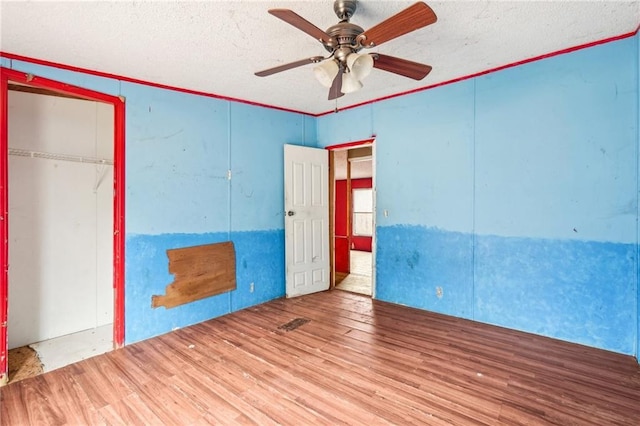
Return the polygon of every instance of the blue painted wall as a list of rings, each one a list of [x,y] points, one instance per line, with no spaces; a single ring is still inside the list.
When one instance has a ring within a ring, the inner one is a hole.
[[[637,118],[637,79],[633,75],[635,42],[630,38],[492,74],[476,79],[475,108],[475,232],[477,236],[475,249],[475,319],[634,355],[636,336],[634,299],[637,294]]]
[[[376,136],[376,185],[377,189],[376,236],[376,297],[383,300],[490,323],[629,354],[639,353],[638,226],[638,36],[515,67],[469,80],[319,118],[317,124],[319,145],[323,146]]]
[[[636,45],[636,68],[638,93],[637,96],[637,106],[638,120],[636,125],[638,132],[637,141],[638,139],[638,163],[639,167],[638,172],[638,221],[640,221],[640,33],[636,33],[635,39]],[[637,259],[638,257],[637,302],[637,309],[636,313],[638,318],[637,327],[636,344],[636,358],[640,364],[640,223],[637,222],[637,230],[638,252]]]
[[[321,117],[311,117],[160,89],[16,61],[2,61],[14,69],[127,98],[127,137],[126,340],[127,344],[284,295],[284,245],[282,209],[282,145],[288,143],[326,146],[376,136],[376,179],[377,193],[376,262],[377,298],[630,354],[640,354],[640,301],[638,249],[639,125],[639,42],[637,36],[437,88]],[[161,294],[173,278],[167,271],[166,249],[232,239],[236,247],[238,290],[170,310],[150,308],[151,294]]]
[[[22,62],[13,60],[10,65],[14,69],[113,95],[126,96],[126,210],[125,285],[125,342],[131,343],[253,305],[284,296],[283,148],[284,143],[315,144],[316,118],[308,116],[167,90]],[[151,309],[151,295],[163,293],[174,277],[168,273],[167,249],[227,241],[234,241],[236,253],[237,290],[170,309]],[[231,170],[232,180],[228,179],[227,170]]]

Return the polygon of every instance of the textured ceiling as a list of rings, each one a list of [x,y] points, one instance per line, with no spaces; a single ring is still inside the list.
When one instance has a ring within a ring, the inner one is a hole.
[[[269,8],[289,8],[324,30],[338,21],[330,1],[182,1],[160,2],[10,2],[2,0],[0,4],[0,51],[127,77],[315,114],[439,83],[563,49],[636,31],[640,19],[640,3],[636,1],[591,1],[581,2],[559,1],[427,1],[439,18],[436,23],[384,44],[372,50],[431,65],[434,69],[423,81],[416,81],[375,69],[364,82],[364,88],[334,101],[327,101],[327,90],[316,81],[310,65],[262,78],[252,75],[256,71],[316,55],[326,55],[324,48],[313,38],[267,13]],[[351,21],[366,29],[411,5],[412,1],[362,1]]]

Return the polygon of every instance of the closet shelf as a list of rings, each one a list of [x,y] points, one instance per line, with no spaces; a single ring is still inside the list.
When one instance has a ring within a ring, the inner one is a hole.
[[[26,157],[49,159],[63,161],[97,164],[108,165],[112,165],[114,164],[113,160],[90,157],[68,155],[64,154],[48,153],[33,151],[19,149],[9,148],[8,153],[10,155]]]

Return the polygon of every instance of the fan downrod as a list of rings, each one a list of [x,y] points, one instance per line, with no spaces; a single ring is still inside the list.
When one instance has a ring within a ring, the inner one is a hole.
[[[356,10],[357,4],[356,0],[335,0],[333,8],[338,18],[343,21],[348,21],[352,17]]]

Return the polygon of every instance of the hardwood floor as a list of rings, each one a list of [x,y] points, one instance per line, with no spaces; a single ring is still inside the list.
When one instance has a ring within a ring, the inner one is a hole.
[[[640,367],[632,357],[372,300],[367,297],[336,290],[288,300],[278,300],[189,327],[1,388],[1,425],[54,424],[293,424],[369,424],[496,425],[500,424],[613,425],[637,425],[640,418]]]

